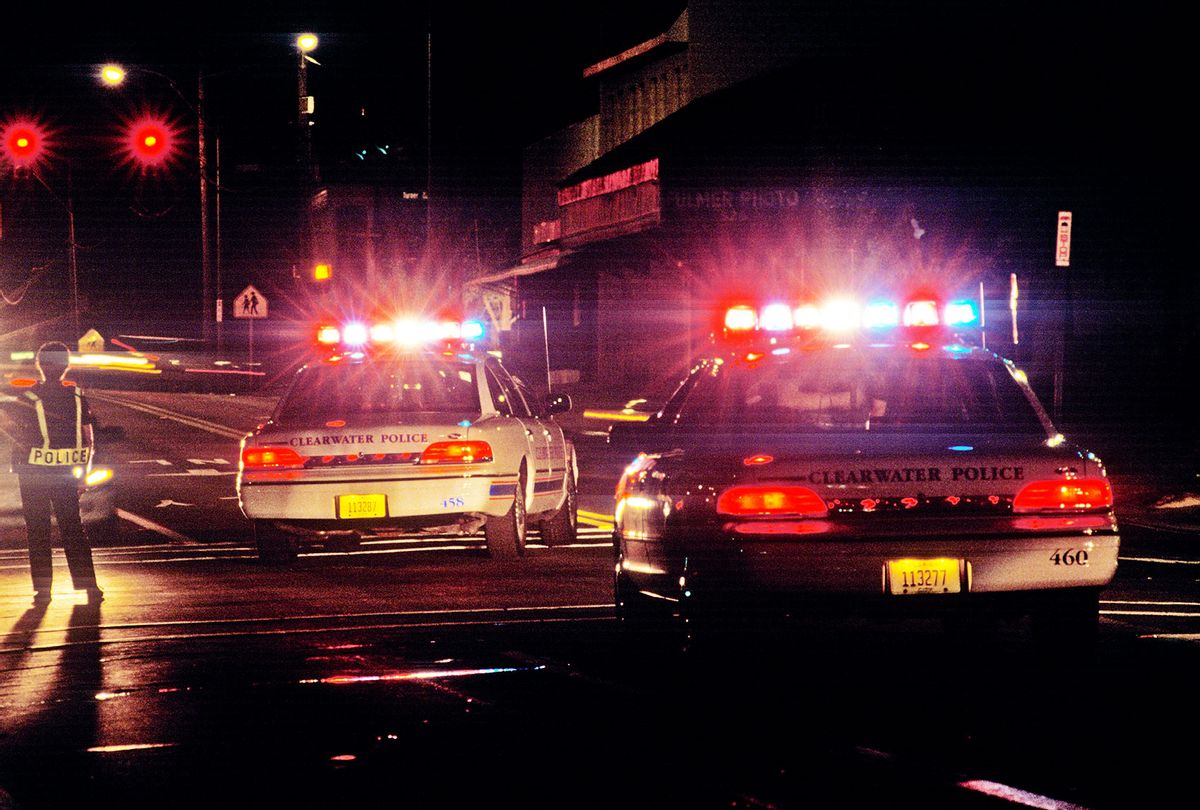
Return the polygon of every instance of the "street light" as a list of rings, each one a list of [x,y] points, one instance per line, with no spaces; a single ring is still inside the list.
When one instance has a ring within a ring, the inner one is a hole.
[[[297,77],[298,91],[298,157],[303,179],[301,183],[304,227],[300,252],[303,261],[307,262],[314,251],[313,247],[312,194],[315,186],[319,181],[319,174],[312,155],[311,116],[316,108],[314,99],[307,91],[307,63],[320,64],[308,54],[318,46],[318,37],[311,33],[301,33],[295,40],[298,57]]]
[[[308,54],[318,46],[318,37],[311,33],[302,33],[295,39],[298,53],[298,119],[302,167],[308,179],[315,183],[319,180],[317,170],[312,158],[311,117],[315,109],[315,103],[313,97],[307,93],[307,63],[320,64]]]
[[[171,77],[155,70],[139,66],[135,70],[163,79],[196,117],[200,207],[200,216],[202,267],[202,299],[201,314],[202,336],[206,341],[212,338],[212,324],[215,319],[215,301],[213,293],[209,229],[209,186],[207,164],[206,130],[204,114],[204,75],[202,71],[198,72],[196,103],[183,93]],[[136,158],[145,166],[158,164],[166,146],[166,141],[171,132],[165,128],[159,132],[152,132],[153,122],[145,122],[143,131],[132,140]],[[127,76],[127,71],[119,64],[110,63],[102,66],[99,72],[100,81],[110,88],[122,85]]]

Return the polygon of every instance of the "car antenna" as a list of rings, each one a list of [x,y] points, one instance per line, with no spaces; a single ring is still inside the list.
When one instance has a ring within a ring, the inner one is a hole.
[[[547,312],[546,307],[542,306],[543,324],[543,330],[545,353],[547,381],[547,392],[552,394],[551,376],[548,341],[548,335]]]

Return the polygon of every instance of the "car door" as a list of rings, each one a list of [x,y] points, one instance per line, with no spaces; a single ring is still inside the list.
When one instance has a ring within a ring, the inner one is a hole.
[[[519,377],[511,375],[517,390],[523,397],[530,408],[545,439],[545,445],[547,465],[545,475],[540,478],[537,493],[540,503],[547,510],[557,508],[564,491],[568,461],[570,452],[561,426],[548,414],[542,412],[544,405],[539,402]]]
[[[561,464],[557,473],[552,454],[552,433],[546,421],[536,414],[535,406],[531,409],[528,389],[497,363],[497,375],[508,390],[514,413],[524,424],[533,452],[531,456],[533,466],[531,470],[533,498],[530,513],[545,511],[556,507],[561,489]]]
[[[519,435],[524,455],[528,461],[527,474],[527,492],[536,492],[536,481],[543,472],[539,458],[546,455],[546,439],[540,427],[532,416],[524,399],[508,373],[497,362],[489,362],[485,369],[485,377],[498,411],[513,424],[512,434]],[[527,503],[528,512],[539,512],[536,497],[532,503]],[[514,458],[512,473],[516,473],[518,460]]]

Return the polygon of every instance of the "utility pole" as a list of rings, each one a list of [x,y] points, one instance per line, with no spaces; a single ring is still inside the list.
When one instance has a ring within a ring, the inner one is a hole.
[[[215,140],[215,180],[216,184],[215,203],[215,293],[216,297],[215,308],[217,344],[219,350],[223,351],[223,308],[221,260],[222,253],[221,230],[221,209],[220,190],[221,186],[220,145],[220,140],[218,136]]]
[[[212,338],[212,324],[215,319],[214,300],[212,282],[212,263],[210,249],[209,222],[208,180],[206,142],[204,80],[203,67],[198,76],[197,93],[197,120],[201,239],[202,269],[202,304],[201,308],[202,336],[206,343]]]
[[[313,159],[310,115],[314,112],[315,104],[307,89],[307,64],[310,60],[319,65],[308,53],[317,47],[318,39],[313,33],[299,35],[295,41],[298,56],[297,69],[298,104],[298,146],[301,175],[301,204],[303,208],[302,242],[299,252],[306,263],[312,260],[313,242],[312,196],[320,177]]]
[[[76,340],[80,335],[80,324],[77,257],[74,214],[73,205],[73,191],[71,185],[71,173],[68,165],[67,176],[67,192],[66,203],[68,218],[68,249],[69,271],[71,287],[74,333]]]

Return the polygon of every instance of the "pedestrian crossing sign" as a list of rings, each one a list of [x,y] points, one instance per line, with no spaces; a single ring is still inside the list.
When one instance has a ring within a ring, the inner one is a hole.
[[[248,285],[243,291],[238,294],[234,300],[234,318],[264,319],[268,317],[268,299],[252,285]]]

